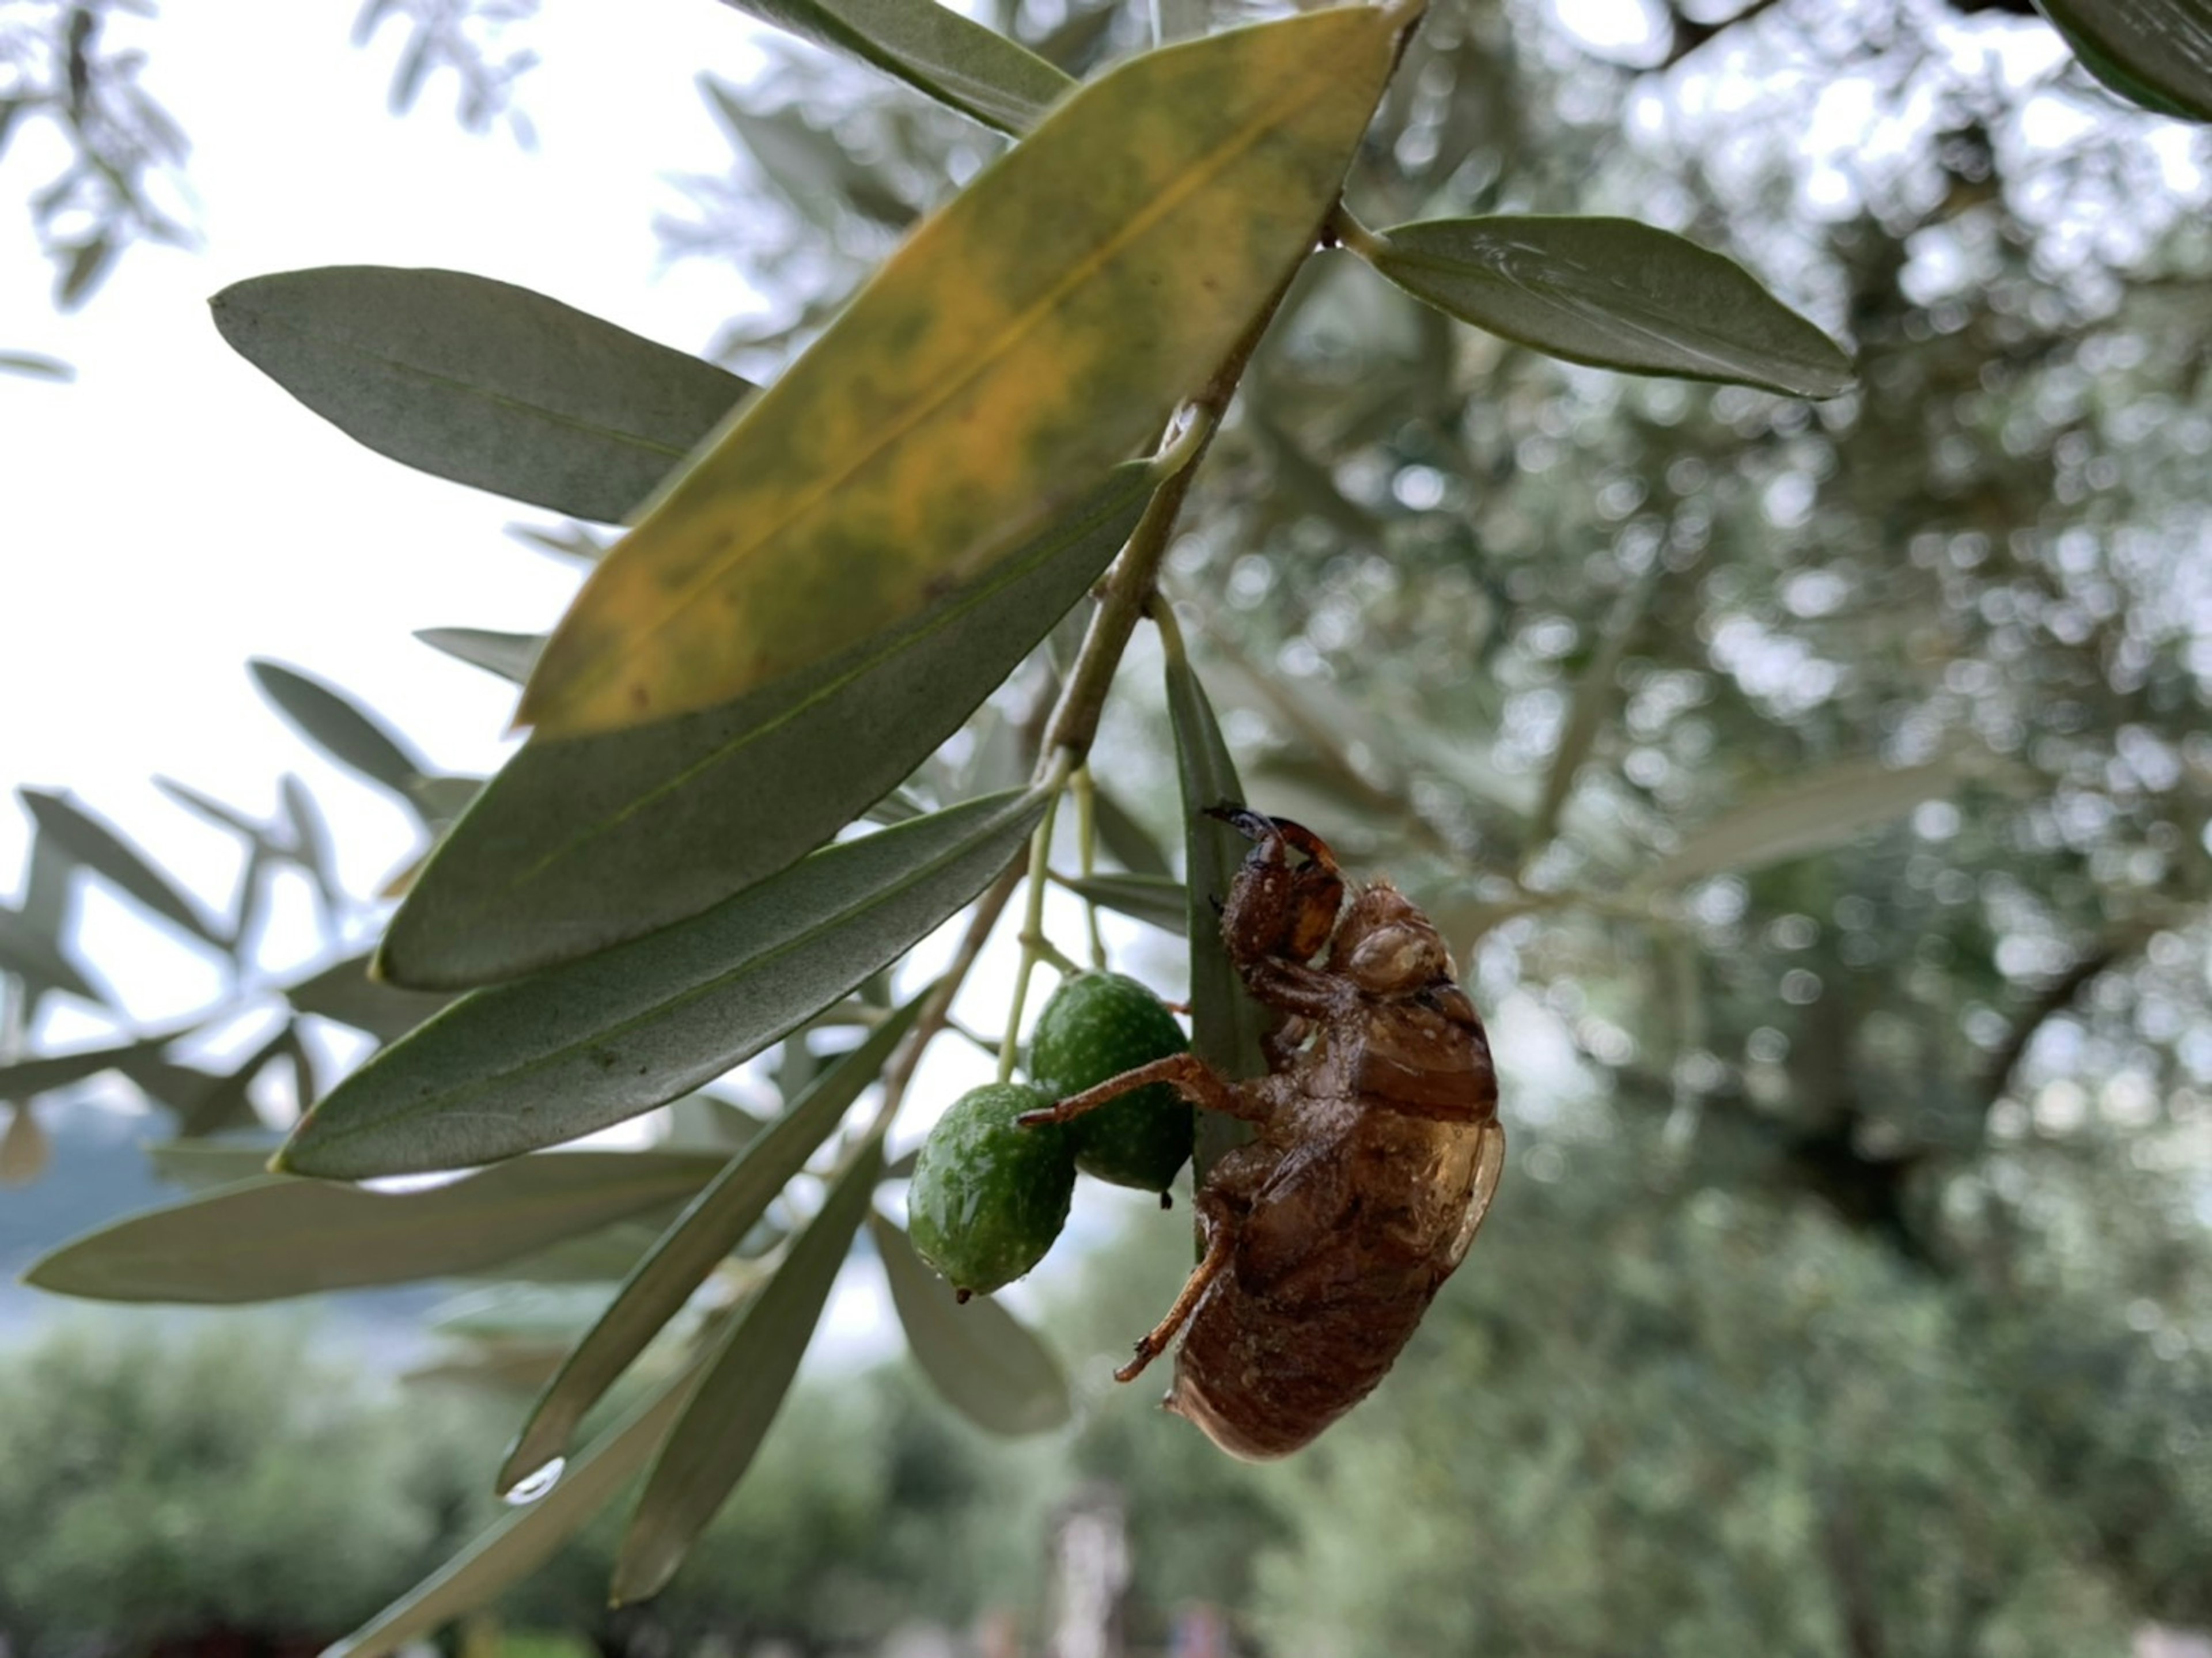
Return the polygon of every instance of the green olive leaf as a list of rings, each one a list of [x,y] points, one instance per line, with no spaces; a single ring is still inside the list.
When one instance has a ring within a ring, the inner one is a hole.
[[[891,75],[936,100],[1001,132],[1018,135],[1029,130],[1075,84],[1067,76],[1016,43],[933,0],[726,0],[737,9],[817,46],[849,55]]]
[[[1108,787],[1094,785],[1095,823],[1098,839],[1106,852],[1130,872],[1140,876],[1170,877],[1173,872],[1165,853],[1150,829],[1139,821]]]
[[[796,365],[732,419],[597,568],[544,647],[517,717],[549,737],[621,729],[713,706],[800,671],[923,611],[943,593],[986,573],[1112,465],[1160,431],[1176,403],[1196,391],[1314,243],[1395,62],[1404,14],[1356,5],[1237,29],[1134,58],[1079,90],[913,234]]]
[[[109,1000],[66,955],[61,945],[14,907],[0,902],[0,969],[22,978],[34,996],[47,990],[63,990],[102,1007],[110,1005]]]
[[[1064,883],[1070,890],[1091,902],[1181,936],[1188,932],[1190,896],[1185,884],[1168,877],[1107,872],[1087,877],[1070,878]]]
[[[1187,928],[1190,948],[1189,987],[1193,1051],[1229,1078],[1252,1078],[1266,1071],[1261,1041],[1271,1015],[1246,993],[1222,942],[1218,902],[1224,902],[1249,846],[1234,829],[1206,814],[1215,806],[1245,804],[1242,786],[1203,686],[1176,640],[1165,654],[1166,701],[1174,737],[1186,834]],[[1249,1136],[1243,1125],[1213,1112],[1199,1112],[1195,1163],[1200,1178],[1222,1151]]]
[[[418,791],[430,775],[428,762],[349,699],[319,680],[272,660],[253,659],[247,667],[257,685],[303,737],[336,762],[392,793],[420,817],[423,816]]]
[[[470,628],[434,628],[417,630],[414,637],[444,653],[518,685],[523,683],[544,643],[543,635],[517,634]]]
[[[102,1301],[226,1305],[480,1272],[632,1216],[672,1206],[696,1193],[717,1172],[720,1160],[697,1153],[562,1153],[527,1157],[427,1190],[389,1193],[279,1176],[264,1176],[123,1220],[64,1244],[32,1266],[24,1281],[52,1292]]]
[[[379,973],[393,982],[447,987],[495,981],[598,950],[694,914],[787,865],[890,792],[951,735],[1093,583],[1128,536],[1156,485],[1147,466],[1120,466],[1013,557],[896,632],[869,641],[808,671],[717,708],[628,732],[566,740],[532,738],[514,756],[436,850],[390,926]]]
[[[881,1173],[880,1140],[870,1140],[853,1160],[769,1282],[725,1334],[653,1467],[618,1555],[610,1599],[617,1606],[654,1594],[672,1577],[687,1550],[743,1476],[782,1403]]]
[[[1965,749],[1936,761],[1910,767],[1890,768],[1872,761],[1843,762],[1793,780],[1694,829],[1636,884],[1644,893],[1664,891],[1723,872],[1755,869],[1842,845],[1861,832],[1893,822],[1926,800],[1948,797],[1966,780],[1990,770],[1987,756]]]
[[[724,370],[528,289],[463,272],[345,265],[260,276],[227,288],[210,302],[224,340],[299,400],[367,446],[422,471],[575,517],[614,523],[629,514],[752,387]]]
[[[201,942],[227,950],[228,944],[219,929],[149,859],[103,820],[65,796],[24,787],[17,792],[42,841],[79,867],[99,876],[150,912],[172,923]],[[82,984],[82,975],[77,975],[73,990]]]
[[[1009,791],[833,846],[689,920],[565,966],[466,996],[363,1066],[306,1114],[276,1161],[281,1170],[346,1180],[469,1166],[557,1144],[639,1114],[699,1086],[775,1041],[892,962],[969,901],[1016,857],[1046,804],[1042,793]]]
[[[137,1062],[158,1056],[161,1051],[198,1027],[191,1023],[124,1042],[64,1054],[29,1056],[0,1066],[0,1099],[27,1099],[112,1070],[130,1073]]]
[[[721,1260],[734,1249],[876,1077],[919,1015],[919,997],[878,1026],[862,1044],[817,1078],[787,1113],[728,1161],[715,1178],[631,1270],[612,1303],[569,1354],[532,1407],[502,1464],[495,1486],[505,1492],[564,1451],[585,1414],[676,1315]]]
[[[2065,39],[2086,70],[2105,86],[2136,105],[2156,112],[2198,122],[2212,121],[2212,0],[2035,0],[2039,9]]]
[[[395,987],[370,977],[367,954],[347,957],[289,987],[285,993],[296,1011],[327,1018],[367,1032],[388,1043],[410,1032],[452,1002],[451,995],[413,991]]]
[[[439,1631],[465,1614],[488,1604],[552,1558],[559,1547],[617,1496],[651,1458],[690,1398],[696,1372],[686,1370],[592,1442],[589,1448],[569,1464],[547,1494],[504,1514],[430,1576],[321,1655],[321,1658],[380,1658]]]
[[[897,1315],[917,1365],[944,1399],[987,1432],[1006,1436],[1023,1436],[1053,1430],[1070,1420],[1072,1407],[1064,1373],[1048,1349],[992,1297],[979,1296],[960,1303],[952,1288],[921,1260],[903,1230],[872,1209],[866,1219],[886,1275]]]
[[[1379,271],[1413,295],[1466,322],[1570,361],[1637,373],[1739,383],[1814,398],[1836,397],[1855,383],[1851,360],[1825,333],[1782,304],[1737,263],[1664,230],[1622,218],[1517,216],[1435,221],[1401,226],[1382,233],[1373,247],[1355,243]]]

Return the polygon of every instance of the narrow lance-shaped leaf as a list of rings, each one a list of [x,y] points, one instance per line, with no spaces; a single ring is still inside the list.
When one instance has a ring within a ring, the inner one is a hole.
[[[106,1301],[222,1304],[248,1303],[481,1271],[634,1215],[668,1207],[695,1194],[717,1172],[719,1160],[696,1153],[573,1153],[531,1157],[425,1191],[385,1193],[270,1175],[131,1218],[69,1242],[34,1264],[25,1281],[52,1292]]]
[[[486,779],[457,774],[422,778],[412,791],[418,811],[434,829],[457,820],[483,790]]]
[[[842,212],[848,207],[894,230],[904,230],[919,216],[918,210],[897,194],[872,168],[856,159],[833,134],[813,126],[796,107],[787,106],[770,114],[755,114],[714,76],[701,76],[702,92],[738,149],[749,156],[769,185],[795,210],[824,230],[836,232]]]
[[[2144,108],[2186,119],[2212,122],[2212,0],[2036,0],[2039,8],[2063,36],[2087,71],[2111,89]]]
[[[99,1005],[107,1005],[107,1000],[65,954],[58,944],[44,934],[14,908],[0,902],[0,970],[14,974],[25,980],[33,996],[50,989],[61,989]]]
[[[856,1155],[772,1278],[727,1332],[656,1461],[618,1556],[610,1598],[617,1605],[650,1596],[667,1584],[691,1544],[743,1476],[781,1406],[868,1203],[881,1169],[880,1141],[872,1140]]]
[[[66,1054],[28,1057],[0,1066],[0,1098],[26,1099],[113,1070],[128,1072],[136,1060],[151,1056],[198,1027],[183,1025],[131,1041]]]
[[[64,383],[73,380],[76,375],[74,367],[64,361],[39,354],[13,351],[0,351],[0,372],[20,375],[26,378]]]
[[[696,918],[582,961],[467,997],[366,1064],[307,1114],[278,1160],[288,1171],[349,1179],[467,1166],[556,1144],[637,1114],[702,1084],[773,1042],[896,959],[972,898],[1015,857],[1045,805],[1042,794],[1021,792],[980,800],[827,848]]]
[[[532,739],[514,756],[437,850],[389,928],[379,969],[392,981],[441,987],[484,982],[586,954],[695,914],[777,871],[826,839],[910,774],[981,702],[1095,580],[1128,537],[1156,483],[1151,467],[1118,467],[1017,556],[898,632],[869,641],[816,669],[720,708],[633,731],[571,740]]]
[[[222,829],[252,845],[274,845],[270,840],[266,826],[253,820],[250,816],[176,780],[157,775],[152,780],[155,786],[177,804],[210,823]]]
[[[264,1070],[287,1052],[289,1030],[282,1027],[228,1073],[213,1078],[197,1096],[173,1101],[179,1136],[189,1138],[239,1130],[258,1130],[263,1121],[252,1100],[251,1089]]]
[[[1595,648],[1577,680],[1568,718],[1552,757],[1540,800],[1531,820],[1528,845],[1531,852],[1540,850],[1553,836],[1577,778],[1608,714],[1618,706],[1620,690],[1616,682],[1620,663],[1640,624],[1664,566],[1656,562],[1647,574],[1619,596],[1608,613]]]
[[[570,1465],[548,1494],[505,1514],[428,1578],[324,1653],[321,1658],[378,1658],[434,1634],[469,1612],[489,1604],[547,1561],[623,1489],[650,1459],[689,1400],[695,1376],[688,1370],[600,1436]]]
[[[286,995],[298,1012],[329,1018],[368,1032],[386,1043],[404,1035],[451,1003],[451,995],[404,990],[369,977],[366,954],[343,959],[287,989]]]
[[[520,287],[459,272],[357,266],[303,270],[251,278],[214,296],[214,321],[229,344],[310,408],[370,448],[423,471],[572,516],[611,522],[625,518],[752,387],[724,370]]]
[[[1405,14],[1357,5],[1239,29],[1133,58],[1075,94],[911,237],[799,362],[740,412],[593,573],[540,657],[517,718],[551,736],[615,729],[712,706],[806,667],[922,611],[946,588],[976,578],[1160,428],[1175,404],[1202,384],[1314,241],[1393,65]]]
[[[326,684],[283,665],[258,659],[247,665],[258,686],[301,734],[337,763],[392,792],[420,816],[416,789],[428,775],[428,764],[400,739],[351,701]]]
[[[1411,223],[1383,232],[1374,246],[1355,243],[1379,271],[1415,296],[1466,322],[1568,361],[1635,373],[1740,383],[1810,398],[1834,397],[1850,387],[1855,374],[1849,356],[1814,325],[1784,306],[1740,264],[1679,236],[1632,220],[1602,217],[1497,216]]]
[[[1841,845],[1858,834],[1895,820],[1923,801],[1948,795],[1984,767],[1966,750],[1926,764],[1889,769],[1875,762],[1847,762],[1795,780],[1694,830],[1637,884],[1644,891],[1662,891],[1723,872],[1752,870]]]
[[[27,788],[18,791],[40,833],[77,865],[101,877],[149,910],[218,950],[228,947],[220,932],[158,869],[106,823],[61,795]]]
[[[1165,663],[1166,701],[1176,744],[1179,783],[1185,822],[1193,1051],[1231,1078],[1256,1077],[1266,1069],[1260,1041],[1269,1016],[1246,992],[1223,946],[1216,903],[1225,900],[1248,846],[1231,827],[1205,814],[1218,805],[1244,804],[1242,785],[1201,683],[1176,636],[1169,634]],[[1194,1162],[1201,1175],[1221,1152],[1248,1137],[1242,1124],[1212,1112],[1199,1113]]]
[[[1100,785],[1094,789],[1096,829],[1105,850],[1133,874],[1168,878],[1172,872],[1167,857],[1150,829],[1139,822],[1110,790]]]
[[[945,1400],[988,1432],[1015,1437],[1052,1430],[1068,1421],[1072,1409],[1062,1369],[1037,1338],[991,1297],[976,1297],[961,1303],[951,1286],[921,1261],[903,1230],[872,1209],[867,1219],[902,1329],[919,1367]]]
[[[738,9],[820,46],[850,55],[889,73],[933,99],[1000,131],[1017,135],[1027,131],[1075,82],[1021,46],[933,0],[727,0]]]
[[[326,933],[336,932],[346,899],[326,822],[313,795],[296,774],[287,772],[280,780],[280,795],[285,823],[291,834],[294,859],[311,878],[323,907]]]
[[[562,1239],[544,1248],[455,1276],[477,1278],[494,1284],[592,1285],[604,1292],[618,1284],[653,1245],[672,1212],[663,1208],[581,1235]],[[565,1321],[556,1337],[550,1338],[549,1362],[530,1385],[539,1386],[555,1371],[574,1333]]]
[[[193,1192],[206,1192],[260,1179],[267,1173],[267,1163],[282,1137],[260,1133],[217,1139],[154,1141],[143,1146],[143,1154],[158,1179]]]
[[[424,643],[459,660],[480,668],[518,685],[525,681],[544,643],[544,635],[507,633],[471,628],[437,628],[417,630],[415,636]]]
[[[562,1454],[582,1418],[746,1235],[878,1073],[919,1013],[919,998],[878,1026],[862,1044],[815,1081],[787,1113],[735,1157],[635,1266],[604,1314],[575,1347],[533,1407],[501,1466],[495,1488],[505,1492]]]
[[[1190,895],[1186,884],[1170,878],[1111,873],[1072,878],[1066,882],[1070,890],[1092,902],[1149,923],[1181,937],[1188,932]]]

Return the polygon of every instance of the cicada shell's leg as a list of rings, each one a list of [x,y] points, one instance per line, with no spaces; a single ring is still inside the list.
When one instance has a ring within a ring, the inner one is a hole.
[[[1157,1083],[1169,1084],[1200,1108],[1254,1121],[1265,1121],[1271,1114],[1267,1105],[1223,1078],[1199,1057],[1186,1054],[1169,1056],[1128,1071],[1048,1107],[1022,1114],[1016,1121],[1024,1127],[1065,1122],[1108,1104],[1126,1093]]]
[[[1192,1315],[1207,1288],[1230,1265],[1236,1245],[1237,1224],[1233,1213],[1215,1194],[1201,1191],[1197,1204],[1206,1240],[1205,1253],[1163,1320],[1135,1345],[1136,1357],[1115,1372],[1116,1381],[1126,1383],[1134,1380],[1170,1346]]]
[[[1252,998],[1296,1018],[1320,1023],[1345,1017],[1358,1002],[1358,991],[1340,976],[1292,962],[1267,957],[1238,958],[1231,957]]]
[[[1313,1023],[1302,1016],[1291,1015],[1286,1017],[1261,1036],[1263,1055],[1271,1073],[1290,1070],[1296,1063],[1301,1048],[1313,1030]]]

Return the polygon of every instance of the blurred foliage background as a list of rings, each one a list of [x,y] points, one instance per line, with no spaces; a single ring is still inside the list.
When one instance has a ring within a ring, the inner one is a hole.
[[[1482,1242],[1378,1398],[1287,1466],[1234,1466],[1103,1376],[1179,1276],[1187,1235],[1141,1223],[1053,1284],[1052,1332],[1079,1387],[1076,1428],[1012,1448],[972,1435],[897,1368],[805,1388],[725,1518],[664,1600],[612,1615],[597,1604],[612,1534],[586,1533],[501,1615],[612,1652],[866,1651],[927,1625],[975,1645],[1042,1627],[1050,1516],[1103,1480],[1128,1510],[1134,1648],[1200,1651],[1192,1605],[1220,1608],[1237,1649],[1277,1655],[1486,1651],[2051,1655],[2124,1650],[2150,1625],[2212,1625],[2212,976],[2208,976],[2212,669],[2212,326],[2204,131],[2131,111],[2091,84],[2024,6],[1915,0],[1605,9],[1640,24],[1607,45],[1581,8],[1456,0],[1430,16],[1346,192],[1370,222],[1488,210],[1632,214],[1728,251],[1858,352],[1861,389],[1826,404],[1577,369],[1448,324],[1347,260],[1309,271],[1257,361],[1173,556],[1173,590],[1256,804],[1310,822],[1357,870],[1392,872],[1451,935],[1507,1071],[1512,1171]],[[0,1637],[21,1655],[124,1651],[219,1627],[325,1639],[413,1580],[481,1515],[500,1430],[323,1374],[295,1339],[76,1334],[0,1361]],[[762,295],[712,352],[755,378],[789,361],[908,223],[981,166],[997,141],[861,71],[791,46],[757,82],[704,85],[734,155],[663,228],[672,256],[726,260]],[[1159,830],[1173,828],[1169,742],[1138,662],[1111,716],[1097,768]],[[1146,14],[1023,1],[994,20],[1079,75],[1141,44]],[[0,9],[0,63],[60,64],[45,112],[71,111],[70,45],[96,6]],[[135,1081],[186,1131],[252,1126],[246,1083],[217,1098],[148,1060]],[[77,111],[94,191],[181,155],[156,121],[85,94],[141,130],[142,153],[100,149]],[[66,951],[66,865],[34,863],[18,906]],[[56,981],[21,946],[6,960],[17,1028]],[[32,1173],[39,1117],[18,1105],[0,1164]],[[315,869],[309,802],[267,853]],[[68,301],[95,245],[49,227]],[[413,7],[414,26],[466,56],[463,17]],[[136,65],[94,79],[122,99]]]

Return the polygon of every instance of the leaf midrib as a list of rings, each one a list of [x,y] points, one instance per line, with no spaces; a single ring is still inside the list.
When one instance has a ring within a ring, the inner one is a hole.
[[[409,360],[386,354],[349,339],[264,313],[258,319],[260,329],[287,335],[417,380],[478,400],[499,409],[536,416],[550,424],[588,435],[605,439],[657,456],[680,461],[690,450],[672,446],[617,427],[601,426],[543,404],[431,370]],[[750,396],[753,388],[741,381],[732,404]]]

